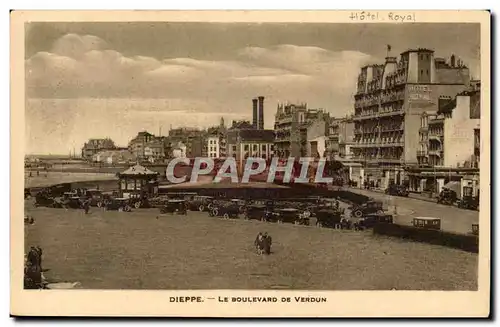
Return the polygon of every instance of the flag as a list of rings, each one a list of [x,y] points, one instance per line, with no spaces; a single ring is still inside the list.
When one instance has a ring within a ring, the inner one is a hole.
[[[391,45],[387,44],[387,51],[390,52],[392,48]]]

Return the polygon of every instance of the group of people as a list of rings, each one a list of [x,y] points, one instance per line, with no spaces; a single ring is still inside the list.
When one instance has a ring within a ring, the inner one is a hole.
[[[37,246],[35,247],[31,246],[28,253],[25,257],[24,278],[24,289],[37,289],[44,288],[45,283],[45,279],[43,275],[42,264],[42,258],[43,252],[41,248]]]
[[[264,254],[269,255],[271,252],[272,239],[270,235],[266,232],[265,233],[259,232],[254,242],[254,244],[259,255],[260,254]]]

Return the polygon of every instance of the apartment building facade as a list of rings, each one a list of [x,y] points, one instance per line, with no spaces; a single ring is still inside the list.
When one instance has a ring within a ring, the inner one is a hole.
[[[103,151],[112,150],[118,149],[117,148],[115,144],[112,140],[108,138],[103,138],[105,139],[89,139],[89,141],[85,143],[84,144],[81,150],[81,154],[82,158],[89,160],[90,160],[94,157],[93,156]]]
[[[275,120],[274,128],[275,132],[275,137],[274,146],[276,155],[283,158],[290,157],[302,157],[307,155],[308,151],[308,127],[312,122],[321,120],[324,121],[329,121],[329,114],[321,109],[308,109],[306,103],[298,104],[290,104],[278,104]]]
[[[454,98],[441,97],[438,111],[434,113],[426,113],[421,116],[422,127],[420,131],[421,139],[421,147],[417,154],[420,163],[419,168],[410,169],[410,188],[415,191],[421,192],[429,190],[438,194],[448,181],[460,181],[467,175],[479,175],[480,127],[480,90],[476,91],[463,91]],[[429,176],[429,169],[432,170],[432,176]]]
[[[363,164],[363,171],[360,177],[360,183],[377,184],[381,187],[385,187],[390,183],[404,184],[408,182],[404,167],[418,165],[417,150],[420,144],[419,137],[419,130],[421,126],[421,116],[423,112],[432,111],[437,111],[439,96],[453,96],[467,88],[470,82],[469,69],[452,55],[449,62],[442,58],[435,58],[433,50],[425,49],[416,49],[402,52],[399,59],[388,55],[383,65],[371,65],[363,67],[358,77],[357,90],[355,97],[354,133],[353,158]]]

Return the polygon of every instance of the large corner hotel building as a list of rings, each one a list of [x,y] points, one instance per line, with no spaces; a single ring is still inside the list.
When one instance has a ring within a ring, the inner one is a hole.
[[[360,183],[373,181],[385,187],[389,182],[402,183],[406,177],[404,167],[418,165],[417,156],[417,150],[419,146],[419,129],[421,125],[421,116],[423,112],[437,111],[439,97],[444,96],[454,97],[458,93],[466,89],[470,82],[469,69],[458,59],[453,54],[449,61],[434,56],[434,51],[426,49],[416,49],[402,52],[399,60],[388,53],[384,64],[363,66],[358,78],[355,102],[354,131],[355,135],[353,148],[354,160],[361,163],[363,168],[360,175]]]

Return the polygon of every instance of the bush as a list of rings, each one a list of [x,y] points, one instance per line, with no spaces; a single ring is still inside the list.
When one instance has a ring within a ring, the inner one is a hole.
[[[391,236],[418,242],[445,246],[462,250],[474,253],[479,253],[479,238],[477,235],[467,234],[458,234],[437,230],[433,230],[418,228],[411,226],[383,223],[379,223],[374,226],[373,231],[374,234]]]

